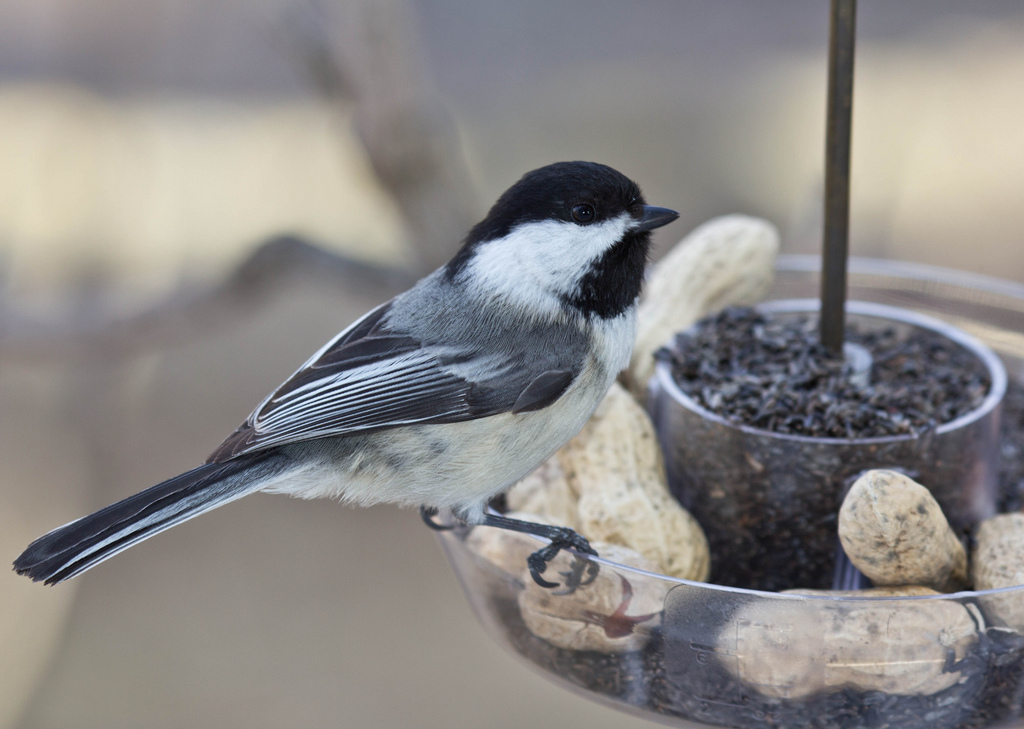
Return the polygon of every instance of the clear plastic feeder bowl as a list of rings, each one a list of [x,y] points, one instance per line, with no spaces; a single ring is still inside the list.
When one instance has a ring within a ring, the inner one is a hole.
[[[661,723],[677,726],[778,727],[946,727],[1019,726],[1024,704],[1024,586],[949,595],[892,598],[782,594],[678,580],[598,559],[603,577],[621,583],[623,600],[605,610],[596,610],[583,588],[572,594],[552,596],[559,616],[578,628],[634,637],[622,653],[559,648],[529,630],[526,572],[509,572],[468,548],[465,529],[441,534],[441,542],[479,619],[494,638],[555,682],[592,699]],[[905,307],[937,317],[976,336],[995,350],[1007,367],[1011,382],[1021,383],[1024,373],[1024,286],[930,267],[853,259],[850,263],[849,298]],[[782,257],[772,298],[785,299],[814,297],[818,289],[817,260],[809,257]],[[661,611],[629,603],[626,595],[656,595]],[[833,542],[819,557],[831,566]]]

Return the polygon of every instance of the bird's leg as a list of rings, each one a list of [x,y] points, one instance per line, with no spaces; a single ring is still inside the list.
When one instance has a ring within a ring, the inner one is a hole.
[[[550,540],[551,544],[537,550],[529,556],[528,561],[531,576],[538,585],[547,588],[558,587],[558,583],[553,583],[541,577],[550,562],[565,548],[576,552],[574,563],[570,570],[560,573],[565,579],[564,586],[557,594],[572,594],[577,588],[591,584],[599,572],[599,565],[583,555],[598,555],[586,539],[569,528],[542,524],[509,518],[495,514],[486,514],[481,525],[501,528],[542,537]],[[435,507],[420,506],[420,516],[428,527],[436,531],[453,530],[457,525],[442,524],[434,520],[439,510]],[[466,523],[457,513],[455,518]]]
[[[443,524],[435,520],[439,510],[435,507],[429,507],[424,505],[419,507],[420,516],[424,523],[431,529],[435,531],[446,531],[455,529],[457,525],[453,524]]]
[[[570,594],[580,587],[591,583],[597,576],[599,567],[597,563],[587,559],[585,555],[599,556],[586,539],[567,527],[554,526],[514,519],[495,514],[485,514],[482,525],[495,527],[533,535],[548,539],[552,542],[531,554],[527,560],[531,576],[538,585],[547,588],[556,588],[558,584],[545,580],[542,576],[548,565],[562,549],[573,550],[576,558],[572,570],[562,573],[566,580],[564,587],[558,594]]]

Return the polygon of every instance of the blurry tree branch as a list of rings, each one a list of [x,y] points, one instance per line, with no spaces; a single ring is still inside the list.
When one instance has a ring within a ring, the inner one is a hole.
[[[404,270],[355,261],[297,237],[278,236],[263,243],[225,278],[217,284],[183,286],[166,298],[144,310],[125,315],[111,314],[111,307],[103,305],[104,292],[85,292],[77,298],[68,300],[57,315],[44,318],[21,309],[12,300],[0,301],[0,357],[21,360],[87,358],[101,358],[108,361],[167,346],[233,323],[246,316],[298,278],[312,282],[320,280],[353,293],[378,296],[383,299],[411,285],[416,276]]]
[[[306,0],[298,0],[282,22],[288,46],[296,53],[302,69],[323,95],[353,109],[357,131],[377,176],[401,209],[415,251],[414,271],[361,263],[294,236],[280,236],[266,241],[218,284],[184,286],[162,301],[128,315],[114,313],[103,290],[69,298],[54,316],[34,315],[14,301],[0,299],[0,358],[18,359],[100,358],[108,361],[194,337],[247,315],[296,276],[326,278],[355,292],[390,295],[410,285],[418,276],[448,261],[479,212],[455,126],[426,77],[424,60],[413,28],[412,9],[405,0],[355,0],[327,8]]]
[[[285,27],[301,66],[323,95],[354,108],[355,127],[377,177],[398,204],[408,229],[420,274],[442,265],[453,255],[463,235],[478,218],[480,211],[456,127],[426,71],[427,65],[414,28],[414,11],[406,0],[354,0],[325,7],[305,0],[299,0],[286,17]]]

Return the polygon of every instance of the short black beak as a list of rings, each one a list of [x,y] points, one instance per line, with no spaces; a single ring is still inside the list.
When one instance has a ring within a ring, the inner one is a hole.
[[[643,214],[637,227],[633,231],[648,231],[668,224],[677,219],[679,215],[676,211],[666,208],[644,205],[643,208]]]

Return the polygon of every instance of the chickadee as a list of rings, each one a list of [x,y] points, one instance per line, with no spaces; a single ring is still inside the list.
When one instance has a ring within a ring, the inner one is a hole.
[[[561,548],[596,554],[586,541],[570,529],[529,523],[485,512],[487,502],[536,468],[581,429],[629,360],[636,332],[636,307],[653,229],[677,219],[676,211],[646,205],[637,185],[616,170],[597,163],[563,161],[527,173],[498,199],[484,220],[471,229],[455,258],[407,291],[369,312],[325,345],[269,397],[212,454],[203,465],[54,530],[34,541],[14,562],[16,572],[51,585],[73,577],[146,538],[207,511],[258,491],[312,498],[325,497],[363,505],[385,502],[424,508],[427,515],[446,507],[465,524],[497,526],[549,538],[552,544],[530,557],[530,570],[541,585],[554,586],[539,575]]]

